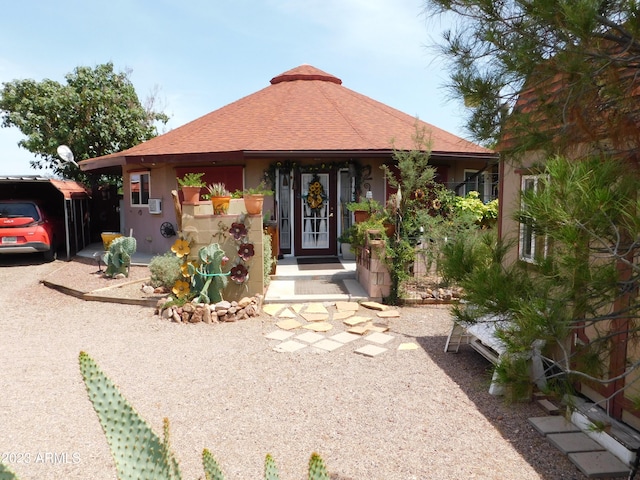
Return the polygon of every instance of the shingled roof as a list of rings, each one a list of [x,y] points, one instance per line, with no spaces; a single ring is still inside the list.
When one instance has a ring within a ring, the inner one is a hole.
[[[164,134],[124,151],[82,162],[85,170],[122,162],[131,157],[239,152],[246,154],[266,152],[344,152],[391,151],[393,147],[408,150],[414,148],[415,118],[343,86],[340,79],[310,65],[302,65],[272,78],[269,86]],[[493,156],[493,152],[420,120],[418,123],[430,132],[433,154],[456,154],[478,156]]]

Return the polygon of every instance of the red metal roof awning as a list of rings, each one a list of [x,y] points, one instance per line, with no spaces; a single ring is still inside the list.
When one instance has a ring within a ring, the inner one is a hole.
[[[0,183],[49,183],[62,193],[65,199],[78,199],[91,197],[90,196],[89,190],[83,185],[75,181],[69,180],[60,180],[34,175],[24,175],[20,176],[0,176]]]

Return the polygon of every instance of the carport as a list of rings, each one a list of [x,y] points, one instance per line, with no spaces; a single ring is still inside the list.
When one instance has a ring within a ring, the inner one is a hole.
[[[77,182],[69,180],[60,180],[37,176],[0,176],[0,200],[37,200],[47,209],[50,214],[64,219],[65,229],[65,249],[67,261],[73,255],[87,246],[90,241],[90,232],[89,205],[90,197],[85,187]]]

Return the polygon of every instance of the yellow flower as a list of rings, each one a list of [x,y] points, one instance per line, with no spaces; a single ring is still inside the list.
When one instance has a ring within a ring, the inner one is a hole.
[[[176,254],[177,257],[181,258],[189,254],[190,252],[189,241],[181,239],[177,239],[175,243],[171,246],[171,251]]]
[[[186,282],[181,280],[177,280],[172,289],[172,292],[179,298],[181,298],[185,296],[189,293],[190,288],[189,283]]]
[[[189,272],[191,271],[192,272],[196,270],[198,266],[197,263],[193,262],[184,262],[181,266],[181,273],[183,277],[189,277],[193,274]]]

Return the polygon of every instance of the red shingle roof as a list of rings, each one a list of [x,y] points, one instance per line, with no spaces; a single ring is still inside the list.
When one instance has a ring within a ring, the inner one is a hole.
[[[391,150],[393,139],[395,148],[411,150],[414,146],[412,137],[415,131],[415,118],[342,86],[341,79],[309,65],[303,65],[274,77],[267,87],[164,134],[124,151],[106,157],[121,157],[226,152],[310,151],[344,151]],[[424,122],[419,121],[431,134],[433,153],[492,154],[493,152]]]

